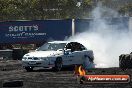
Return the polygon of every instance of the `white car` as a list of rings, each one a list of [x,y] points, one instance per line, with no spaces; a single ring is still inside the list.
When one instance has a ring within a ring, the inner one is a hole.
[[[59,71],[64,66],[79,65],[83,65],[87,68],[92,68],[94,67],[94,63],[93,62],[94,58],[93,51],[91,50],[86,49],[86,47],[85,47],[81,44],[77,42],[61,41],[52,41],[54,42],[50,42],[46,43],[36,50],[34,51],[36,52],[31,52],[24,55],[22,59],[22,64],[24,68],[28,71],[32,71],[34,67],[52,67],[54,69]]]

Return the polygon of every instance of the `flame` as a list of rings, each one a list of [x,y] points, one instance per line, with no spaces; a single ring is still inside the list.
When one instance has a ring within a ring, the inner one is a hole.
[[[79,74],[80,76],[84,76],[86,73],[84,69],[83,70],[82,66],[79,66],[79,70],[78,68]]]
[[[86,72],[83,68],[82,66],[77,67],[79,66],[75,66],[75,74],[77,74],[81,76],[83,76],[87,73]]]

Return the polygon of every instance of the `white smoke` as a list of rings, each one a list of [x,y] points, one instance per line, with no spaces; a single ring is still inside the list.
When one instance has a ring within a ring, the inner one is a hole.
[[[108,15],[114,17],[118,16],[118,13],[110,9],[104,8],[101,7],[103,6],[99,6],[93,10],[92,13],[93,19],[90,23],[90,27],[86,29],[88,29],[88,30],[82,33],[80,33],[74,36],[75,37],[71,37],[67,40],[74,41],[76,41],[81,43],[89,49],[93,50],[95,59],[94,60],[95,65],[96,63],[96,67],[103,67],[101,68],[108,67],[118,67],[119,65],[119,55],[124,53],[124,54],[132,52],[132,40],[131,42],[132,37],[129,32],[128,32],[124,30],[129,30],[123,26],[122,27],[122,23],[116,23],[116,25],[109,25],[107,21],[108,20],[106,20],[102,18],[104,13],[106,14],[110,14]],[[83,31],[83,28],[82,29]],[[124,31],[121,31],[122,30]]]

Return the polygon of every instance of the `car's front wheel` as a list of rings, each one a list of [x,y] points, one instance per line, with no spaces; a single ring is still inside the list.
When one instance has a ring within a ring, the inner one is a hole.
[[[63,58],[60,57],[56,58],[54,70],[56,71],[60,71],[62,68],[62,59]]]
[[[33,67],[25,67],[26,71],[29,72],[33,71]]]

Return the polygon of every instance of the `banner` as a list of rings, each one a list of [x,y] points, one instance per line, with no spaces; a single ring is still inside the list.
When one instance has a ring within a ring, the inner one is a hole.
[[[51,40],[62,40],[66,38],[67,37],[71,36],[72,20],[37,20],[35,21],[14,21],[0,22],[0,43],[36,43],[46,41],[50,39]]]

